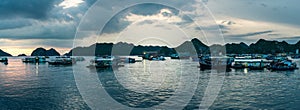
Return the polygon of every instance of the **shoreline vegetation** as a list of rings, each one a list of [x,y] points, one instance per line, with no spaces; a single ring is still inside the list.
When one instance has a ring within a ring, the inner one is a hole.
[[[142,46],[140,45],[136,46],[133,44],[121,42],[115,44],[111,43],[97,43],[92,45],[88,47],[77,47],[72,49],[67,53],[63,55],[70,56],[88,56],[111,55],[112,53],[115,55],[142,55],[146,52],[153,52],[153,51],[157,52],[161,55],[168,57],[173,54],[180,53],[187,53],[191,55],[194,54],[194,55],[207,54],[214,53],[209,51],[211,50],[220,49],[226,50],[226,54],[278,54],[282,53],[287,54],[296,54],[296,50],[300,50],[300,40],[295,44],[290,44],[285,41],[270,41],[262,39],[259,40],[255,43],[248,45],[242,42],[240,43],[228,43],[224,45],[214,45],[208,46],[203,43],[198,39],[195,38],[190,41],[187,41],[180,45],[176,47],[172,48],[165,46]],[[30,56],[61,56],[56,50],[52,48],[48,50],[41,48],[37,48],[32,52]],[[6,52],[5,52],[0,49],[0,56],[13,56]],[[23,53],[18,56],[25,56]],[[218,50],[216,51],[222,51]]]

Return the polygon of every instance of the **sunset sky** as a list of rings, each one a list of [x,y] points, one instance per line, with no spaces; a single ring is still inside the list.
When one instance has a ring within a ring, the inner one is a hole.
[[[97,0],[0,0],[0,49],[1,49],[13,55],[24,53],[28,55],[37,47],[43,47],[47,49],[54,48],[62,54],[66,53],[73,47],[73,43],[77,27],[87,11]],[[215,19],[215,21],[220,27],[224,35],[224,40],[229,43],[244,42],[248,44],[255,42],[261,38],[280,41],[285,40],[290,43],[296,43],[300,38],[300,13],[299,0],[201,0],[210,10]],[[179,11],[171,7],[153,4],[145,4],[132,7],[119,13],[109,21],[103,31],[104,39],[98,42],[117,42],[116,37],[121,37],[120,41],[136,43],[147,45],[156,45],[165,44],[171,46],[177,46],[185,40],[189,40],[183,33],[179,32],[177,28],[186,25],[191,26],[191,33],[197,32],[197,28],[192,28],[192,21],[184,16],[180,15]],[[161,43],[157,40],[138,41],[132,42],[137,38],[141,36],[150,36],[158,36],[169,40],[171,44],[165,43]],[[94,40],[88,38],[92,35],[88,35],[81,40]],[[88,42],[82,46],[87,46],[93,44]],[[193,2],[193,0],[180,2],[180,3]],[[169,36],[180,36],[175,39]],[[118,0],[111,0],[111,2],[118,2]],[[176,23],[176,26],[171,26]],[[101,16],[101,14],[94,16]]]

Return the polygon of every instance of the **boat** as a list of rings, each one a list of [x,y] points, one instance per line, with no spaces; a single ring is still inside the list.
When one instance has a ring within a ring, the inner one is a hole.
[[[292,59],[300,59],[300,54],[296,54],[296,55],[291,56]]]
[[[42,63],[47,62],[45,57],[25,57],[27,58],[23,58],[22,61],[25,63]]]
[[[94,59],[90,61],[90,65],[86,67],[91,68],[108,68],[119,67],[122,65],[119,65],[119,62],[115,57],[111,56],[103,56],[101,57],[97,57]]]
[[[64,56],[59,56],[61,57],[56,57],[49,60],[48,63],[50,65],[71,65],[76,63],[75,59],[74,59],[70,57]]]
[[[266,64],[268,61],[264,59],[257,59],[241,58],[235,58],[233,64],[232,63],[232,68],[237,69],[241,69],[248,68],[252,70],[263,70],[266,66]]]
[[[142,62],[143,60],[143,58],[141,57],[136,56],[135,58],[135,56],[131,57],[135,59],[135,62]]]
[[[297,64],[292,62],[292,61],[287,59],[285,60],[274,60],[268,67],[269,70],[274,71],[292,71],[300,68],[297,67]]]
[[[230,71],[230,69],[233,59],[229,57],[225,56],[215,57],[205,56],[201,56],[199,59],[200,69],[203,70],[218,69],[216,70],[222,69],[226,69],[226,71]]]
[[[85,58],[83,57],[75,57],[75,59],[74,57],[75,61],[85,61]]]
[[[1,57],[0,60],[0,62],[8,62],[8,58],[4,57]]]
[[[126,63],[135,63],[136,62],[135,58],[127,57],[119,57],[118,60],[119,62]]]
[[[180,59],[179,55],[177,54],[171,54],[170,57],[172,59]]]
[[[153,61],[162,61],[166,60],[164,56],[150,56],[148,60]]]
[[[4,57],[1,57],[0,59],[0,63],[1,62],[6,65],[8,65],[8,58]]]
[[[180,53],[178,54],[171,54],[170,57],[172,59],[190,59],[190,55],[187,53]]]

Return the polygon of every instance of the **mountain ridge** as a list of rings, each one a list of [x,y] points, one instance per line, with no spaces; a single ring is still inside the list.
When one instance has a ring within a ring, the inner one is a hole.
[[[292,53],[296,51],[296,49],[300,49],[300,41],[295,44],[290,44],[285,41],[280,41],[260,39],[256,42],[249,45],[243,42],[237,43],[228,43],[224,45],[214,45],[208,46],[203,43],[199,40],[199,39],[195,38],[193,40],[187,41],[176,47],[172,48],[170,48],[166,46],[143,46],[139,45],[137,46],[133,44],[124,42],[119,42],[115,44],[111,43],[97,43],[92,45],[88,47],[77,47],[73,49],[69,52],[64,55],[66,55],[71,56],[73,51],[77,50],[76,54],[79,55],[86,55],[86,54],[79,53],[82,52],[93,53],[94,50],[95,55],[110,55],[112,52],[117,54],[124,55],[143,55],[143,52],[152,51],[156,51],[162,55],[169,56],[172,54],[183,52],[187,52],[191,54],[193,54],[197,53],[198,55],[203,54],[207,54],[211,53],[211,49],[220,48],[224,47],[224,50],[226,47],[226,53],[229,54],[266,54],[287,53]],[[122,52],[116,52],[111,50],[115,50],[116,49]]]
[[[12,55],[8,53],[3,51],[3,50],[0,49],[0,56],[12,56]]]

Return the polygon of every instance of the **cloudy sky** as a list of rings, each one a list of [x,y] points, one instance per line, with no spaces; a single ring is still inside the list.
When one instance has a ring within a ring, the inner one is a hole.
[[[97,0],[0,0],[0,49],[15,55],[23,53],[30,54],[32,50],[38,47],[53,48],[57,49],[62,54],[66,52],[72,48],[77,27],[84,16],[89,9]],[[225,42],[244,42],[248,44],[255,42],[261,38],[272,40],[285,40],[291,43],[296,43],[300,37],[300,13],[299,0],[201,0],[209,9],[214,17],[215,21],[222,30]],[[192,37],[196,37],[201,29],[195,26],[192,19],[182,14],[175,8],[154,4],[141,4],[123,10],[115,15],[105,26],[101,34],[101,38],[95,41],[102,42],[118,42],[120,41],[146,45],[160,45],[177,46],[185,40],[189,40]],[[88,33],[80,36],[80,40],[86,42],[79,45],[87,46],[92,44],[97,33]],[[183,32],[182,27],[185,27],[188,31]],[[101,17],[102,12],[94,16]],[[194,3],[178,2],[179,3],[193,4]],[[146,35],[149,39],[143,39]]]

